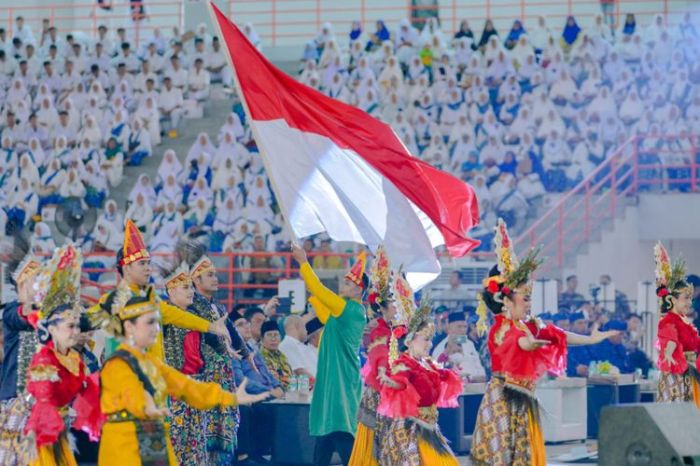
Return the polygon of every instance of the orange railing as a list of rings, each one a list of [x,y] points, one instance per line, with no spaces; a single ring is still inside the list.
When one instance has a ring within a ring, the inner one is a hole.
[[[548,271],[563,267],[567,253],[576,252],[580,246],[587,243],[603,222],[614,219],[629,197],[645,192],[663,191],[700,192],[699,136],[675,136],[667,135],[652,139],[659,142],[674,141],[680,142],[688,148],[673,150],[663,147],[650,147],[650,136],[635,136],[628,140],[553,206],[516,239],[514,244],[519,249],[541,246],[547,259],[538,273],[545,276]],[[683,162],[671,164],[662,162],[671,154]]]
[[[253,23],[264,43],[272,45],[298,44],[314,37],[326,21],[335,25],[337,38],[344,37],[352,20],[360,21],[365,31],[373,32],[375,20],[383,19],[393,31],[400,19],[413,18],[415,24],[424,21],[425,14],[434,7],[413,7],[411,0],[348,0],[341,3],[332,0],[226,0],[228,13],[238,24]],[[159,27],[166,32],[176,26],[182,31],[185,25],[184,0],[144,0],[146,20],[133,22],[129,3],[113,1],[112,11],[103,10],[94,0],[79,0],[73,3],[59,3],[42,6],[0,6],[0,22],[8,31],[8,36],[12,37],[15,17],[23,16],[39,42],[41,35],[42,20],[46,19],[58,28],[62,36],[69,32],[79,31],[94,37],[99,24],[106,24],[113,30],[120,26],[126,28],[131,40],[138,44],[149,37],[152,28]],[[501,34],[505,34],[514,19],[519,18],[525,21],[526,28],[533,25],[536,16],[543,15],[550,19],[549,25],[555,33],[560,29],[566,16],[573,15],[584,25],[591,23],[594,16],[601,13],[599,0],[488,0],[480,1],[441,0],[437,11],[445,34],[454,34],[463,18],[469,20],[474,34],[480,34],[485,18],[493,19]],[[688,7],[688,2],[681,0],[618,0],[614,17],[617,25],[627,12],[636,13],[638,25],[647,25],[654,14],[662,14],[668,24],[675,24]]]

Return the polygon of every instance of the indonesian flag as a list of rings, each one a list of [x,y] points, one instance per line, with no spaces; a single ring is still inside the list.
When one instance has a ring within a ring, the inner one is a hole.
[[[440,264],[433,248],[444,244],[451,256],[463,256],[480,243],[466,235],[479,221],[477,198],[469,185],[412,156],[390,127],[358,109],[328,97],[298,82],[268,62],[243,34],[214,4],[210,2],[214,22],[227,49],[238,92],[244,105],[253,134],[282,212],[296,237],[301,238],[325,232],[334,240],[363,243],[373,250],[383,242],[390,260],[397,266],[403,264],[410,284],[417,289],[435,279],[440,272]]]

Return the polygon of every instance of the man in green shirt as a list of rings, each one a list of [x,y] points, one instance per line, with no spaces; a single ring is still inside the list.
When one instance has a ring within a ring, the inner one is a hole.
[[[361,392],[359,351],[364,327],[366,322],[366,311],[361,301],[369,281],[364,271],[366,263],[365,253],[360,253],[355,264],[341,283],[339,295],[326,288],[315,274],[309,263],[304,250],[296,245],[292,245],[292,255],[300,265],[300,274],[307,288],[316,301],[315,306],[319,318],[325,325],[319,349],[317,376],[310,407],[310,435],[317,437],[314,455],[314,466],[329,466],[334,450],[338,452],[344,465],[348,464],[351,455],[357,423],[356,418]]]

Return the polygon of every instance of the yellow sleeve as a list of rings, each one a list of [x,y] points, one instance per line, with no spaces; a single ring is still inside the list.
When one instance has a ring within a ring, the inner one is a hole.
[[[205,333],[209,331],[210,322],[189,312],[183,310],[178,307],[164,301],[159,302],[163,325],[172,325],[181,328]]]
[[[307,261],[301,265],[300,272],[301,276],[309,290],[309,293],[317,298],[329,311],[332,316],[339,317],[342,313],[346,304],[345,300],[324,286],[318,278]]]
[[[311,296],[307,299],[312,306],[314,310],[317,317],[321,323],[325,325],[330,316],[330,310],[326,306],[322,304],[318,298],[314,296]]]
[[[210,409],[219,406],[237,406],[237,402],[236,395],[221,388],[220,384],[212,383],[198,382],[173,368],[159,361],[159,369],[167,384],[169,393],[171,396],[184,401],[189,405],[200,410]]]
[[[119,358],[114,358],[106,363],[100,374],[101,389],[100,402],[102,412],[109,414],[121,411],[126,410],[135,417],[141,419],[145,418],[144,410],[146,397],[146,391],[136,375],[125,361]]]
[[[109,293],[104,293],[99,299],[97,303],[87,309],[87,313],[90,314],[94,313],[99,311],[100,309],[101,303],[102,305],[109,295]]]

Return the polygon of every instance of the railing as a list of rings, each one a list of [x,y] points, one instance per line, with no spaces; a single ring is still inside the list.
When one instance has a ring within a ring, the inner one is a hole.
[[[335,27],[336,36],[343,41],[352,20],[361,21],[364,31],[373,32],[375,21],[382,18],[393,31],[400,19],[411,18],[416,25],[422,23],[435,7],[429,6],[415,7],[410,0],[225,0],[229,15],[239,24],[252,22],[265,45],[298,45],[315,37],[325,22],[331,22]],[[57,27],[62,37],[68,32],[82,32],[94,38],[99,24],[105,24],[112,30],[118,27],[126,28],[130,39],[138,45],[145,39],[149,39],[152,28],[159,27],[167,34],[171,28],[178,27],[183,32],[185,21],[183,0],[162,1],[158,0],[144,1],[146,20],[133,21],[131,5],[127,2],[112,1],[112,11],[103,10],[94,0],[77,0],[72,3],[48,4],[44,6],[0,6],[0,25],[4,26],[12,38],[16,16],[22,16],[40,41],[43,20],[48,18],[49,24]],[[468,19],[475,34],[480,34],[485,18],[491,18],[502,35],[506,34],[515,18],[525,21],[525,28],[534,26],[536,17],[542,14],[549,19],[549,26],[555,34],[561,31],[565,16],[574,15],[581,25],[591,24],[595,16],[601,13],[599,0],[489,0],[479,1],[441,0],[437,11],[445,34],[454,34],[463,19]],[[687,12],[690,2],[682,0],[619,0],[616,4],[614,19],[618,25],[628,11],[635,13],[638,25],[647,25],[655,14],[662,14],[668,25],[678,23],[681,14]]]
[[[122,27],[126,30],[128,39],[138,47],[142,42],[151,38],[153,29],[161,28],[165,36],[170,36],[172,28],[177,27],[182,32],[184,25],[184,4],[183,0],[155,1],[148,0],[141,3],[131,3],[114,0],[110,10],[105,10],[95,1],[78,0],[72,3],[59,3],[40,6],[0,6],[0,25],[6,28],[8,37],[11,38],[16,27],[15,20],[20,15],[32,31],[37,45],[41,43],[43,21],[48,20],[50,26],[55,26],[58,30],[58,36],[64,39],[67,33],[83,33],[92,38],[97,37],[97,30],[100,25],[107,26],[113,38],[117,28]],[[139,19],[139,6],[144,8],[145,17]]]
[[[526,29],[535,25],[537,16],[544,15],[549,19],[548,26],[556,33],[560,33],[567,16],[574,15],[581,25],[592,24],[596,15],[601,14],[600,0],[493,0],[477,1],[439,0],[439,7],[427,6],[413,6],[410,0],[228,0],[228,15],[239,24],[253,23],[264,44],[275,45],[303,43],[316,37],[325,21],[334,25],[336,37],[343,41],[340,45],[345,47],[351,21],[361,21],[363,31],[373,33],[376,20],[382,19],[394,32],[399,21],[405,18],[411,18],[414,24],[421,24],[436,9],[444,32],[450,35],[457,31],[462,20],[469,20],[473,33],[480,34],[485,19],[491,18],[504,38],[514,19],[524,20]],[[682,0],[618,0],[616,6],[614,16],[617,26],[627,12],[635,13],[638,25],[649,23],[655,14],[662,14],[669,25],[678,22],[680,13],[687,11],[689,3]]]
[[[298,265],[293,260],[290,252],[236,252],[234,253],[213,253],[209,255],[216,265],[219,279],[219,289],[218,298],[229,308],[235,304],[261,304],[271,297],[277,295],[278,279],[298,278]],[[95,254],[86,254],[83,261],[82,298],[87,303],[96,303],[99,295],[114,289],[116,285],[115,255],[111,253],[97,253]],[[345,253],[330,253],[313,252],[308,254],[311,264],[317,258],[334,258],[338,268],[326,268],[317,265],[315,269],[322,280],[334,280],[342,276],[348,269],[352,255]],[[152,261],[154,269],[160,264],[171,261],[171,255],[159,254],[154,256]],[[158,289],[162,288],[162,283],[154,283]]]
[[[552,207],[515,240],[514,245],[519,250],[531,247],[542,247],[546,261],[537,273],[542,276],[552,269],[563,267],[566,254],[577,250],[580,245],[587,243],[603,222],[614,219],[619,208],[623,206],[626,199],[641,192],[663,191],[700,192],[700,166],[698,162],[699,136],[664,136],[653,138],[646,136],[638,136],[629,139],[573,189],[567,193]],[[652,141],[675,141],[684,145],[676,151],[659,147]],[[678,159],[672,163],[663,160]]]

